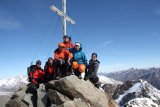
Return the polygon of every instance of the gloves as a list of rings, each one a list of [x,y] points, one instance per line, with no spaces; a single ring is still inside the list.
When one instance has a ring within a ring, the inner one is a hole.
[[[60,58],[57,60],[60,62],[62,62],[62,59]]]
[[[64,60],[59,58],[58,60],[59,64],[59,65],[63,65],[65,63]]]
[[[67,61],[67,64],[70,65],[71,65],[71,61],[70,57]]]

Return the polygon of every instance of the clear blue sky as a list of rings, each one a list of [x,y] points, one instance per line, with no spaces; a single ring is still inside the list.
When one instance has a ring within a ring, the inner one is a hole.
[[[143,68],[154,67],[160,67],[160,0],[67,0],[67,14],[76,21],[76,25],[70,25],[68,22],[68,35],[72,36],[74,42],[79,41],[83,44],[84,50],[86,53],[89,61],[92,52],[98,52],[98,58],[101,62],[101,66],[99,71],[107,72],[120,70],[127,69],[131,67]],[[59,8],[61,8],[61,0],[0,0],[0,73],[1,71],[0,79],[8,77],[26,73],[26,69],[30,64],[38,47],[40,48],[34,60],[34,64],[37,59],[43,60],[43,65],[49,56],[53,56],[53,52],[57,46],[58,42],[62,41],[62,29],[61,18],[60,21],[58,15],[53,12],[49,8],[51,4],[55,4]],[[58,24],[57,30],[55,29]]]

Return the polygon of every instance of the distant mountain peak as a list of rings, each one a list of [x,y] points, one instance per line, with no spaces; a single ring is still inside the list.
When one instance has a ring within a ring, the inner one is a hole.
[[[21,86],[28,84],[27,77],[28,76],[22,75],[14,77],[8,79],[4,79],[0,80],[0,91],[3,92],[14,92],[18,90]]]
[[[159,85],[160,81],[160,68],[159,68],[151,67],[153,68],[144,69],[130,68],[132,69],[122,71],[120,72],[115,72],[104,74],[102,74],[108,77],[118,81],[122,81],[123,83],[123,81],[132,80],[137,80],[141,79],[145,80],[151,84],[155,87],[159,89],[160,89],[160,83]]]
[[[138,99],[139,98],[144,101],[148,101],[150,100],[151,101],[155,103],[153,104],[158,106],[160,103],[160,90],[157,89],[150,84],[148,82],[141,79],[137,81],[129,81],[123,82],[125,83],[117,87],[117,89],[116,89],[114,94],[113,97],[117,103],[121,106],[124,106],[131,105],[131,102],[140,102]],[[140,105],[144,105],[139,103],[135,106],[133,107],[138,107],[139,104]],[[150,107],[150,105],[145,106],[148,107]],[[149,100],[145,100],[148,99],[149,99]]]

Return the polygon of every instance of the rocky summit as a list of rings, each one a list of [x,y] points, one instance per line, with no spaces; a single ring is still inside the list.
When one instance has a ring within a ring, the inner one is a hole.
[[[14,94],[10,100],[6,105],[6,107],[118,107],[116,103],[105,93],[101,90],[95,87],[91,82],[78,79],[76,76],[72,75],[73,76],[69,76],[59,79],[61,80],[54,80],[44,85],[42,83],[36,92],[32,90],[31,90],[29,85],[20,89]],[[28,92],[31,91],[33,92]],[[37,104],[34,103],[36,102]]]

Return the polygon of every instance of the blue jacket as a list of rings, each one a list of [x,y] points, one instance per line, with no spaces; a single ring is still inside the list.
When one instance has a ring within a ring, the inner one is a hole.
[[[82,48],[79,48],[81,49],[77,51],[75,48],[71,48],[69,51],[73,54],[73,61],[79,62],[77,63],[80,64],[86,64],[87,66],[87,58],[85,54],[82,50]]]

